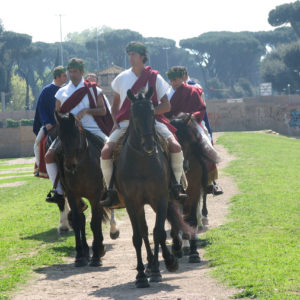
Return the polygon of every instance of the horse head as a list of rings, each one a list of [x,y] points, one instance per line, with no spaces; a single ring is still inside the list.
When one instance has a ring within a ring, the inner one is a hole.
[[[58,135],[61,141],[62,151],[63,156],[64,160],[64,170],[73,174],[75,173],[81,161],[81,157],[87,146],[83,128],[82,127],[80,122],[72,113],[62,114],[55,112],[55,116],[57,121],[57,127]]]
[[[140,92],[137,98],[130,89],[127,92],[127,97],[132,101],[131,108],[131,116],[130,121],[133,129],[134,129],[136,137],[140,144],[142,149],[146,154],[151,155],[156,151],[155,130],[154,126],[155,122],[154,108],[151,99],[153,93],[153,89],[151,86],[148,91],[145,95]]]

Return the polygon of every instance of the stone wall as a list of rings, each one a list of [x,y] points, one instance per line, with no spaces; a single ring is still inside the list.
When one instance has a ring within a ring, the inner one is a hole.
[[[222,100],[211,100],[207,101],[207,109],[210,122],[214,131],[249,131],[256,130],[271,129],[282,134],[292,136],[300,136],[300,95],[291,95],[289,96],[277,96]]]
[[[0,158],[8,158],[17,157],[32,156],[34,155],[33,150],[33,145],[35,140],[35,136],[32,130],[32,126],[21,126],[23,127],[11,128],[0,128]]]
[[[300,137],[300,95],[290,95],[290,97],[286,96],[277,96],[237,99],[219,100],[207,100],[207,109],[209,118],[213,131],[251,131],[267,129],[271,129],[282,134],[290,136],[296,136]],[[33,155],[33,146],[35,137],[30,126],[15,128],[0,128],[0,158],[9,157],[16,157],[29,156]],[[33,118],[35,111],[18,111],[7,113],[0,113],[0,121],[4,122],[8,118],[16,120]]]

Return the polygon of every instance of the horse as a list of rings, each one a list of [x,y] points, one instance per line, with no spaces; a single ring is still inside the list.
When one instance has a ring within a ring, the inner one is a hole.
[[[209,160],[216,163],[220,160],[216,152],[212,149],[208,149],[208,147],[203,140],[197,128],[199,126],[192,116],[193,114],[181,113],[170,122],[177,130],[176,135],[184,153],[185,161],[185,172],[188,184],[187,192],[188,198],[183,204],[183,212],[185,216],[185,221],[189,223],[194,229],[194,233],[191,238],[190,243],[185,243],[184,253],[189,255],[189,263],[200,263],[200,258],[197,249],[197,231],[201,218],[199,216],[202,212],[202,220],[203,224],[207,224],[207,217],[208,213],[206,201],[207,196],[208,174],[207,168],[205,160]],[[176,244],[179,244],[177,233],[173,233]],[[203,200],[202,210],[200,214],[200,203],[201,195]],[[176,255],[181,256],[182,254],[178,246]]]
[[[69,205],[67,200],[65,199],[66,200],[59,202],[61,203],[57,203],[58,208],[60,212],[58,231],[59,234],[63,234],[69,232],[72,228],[72,219]],[[117,239],[119,236],[120,232],[117,223],[115,215],[114,209],[110,209],[110,238],[113,239]],[[48,134],[45,147],[46,151],[47,151],[54,140],[57,136],[57,128],[55,125],[48,133]],[[84,211],[87,207],[82,201],[82,203]],[[48,196],[51,197],[50,193]]]
[[[184,224],[184,221],[171,197],[170,188],[171,173],[168,158],[160,146],[155,128],[155,124],[154,107],[150,99],[154,90],[151,86],[145,95],[140,92],[137,98],[129,89],[126,94],[131,101],[131,109],[129,125],[127,132],[127,136],[118,157],[115,162],[114,173],[114,180],[116,189],[123,200],[131,222],[133,231],[132,241],[135,248],[137,259],[137,274],[135,284],[136,288],[144,288],[150,286],[146,274],[150,276],[150,282],[160,282],[162,279],[159,268],[158,254],[160,245],[167,270],[174,273],[178,268],[178,261],[166,246],[166,232],[164,228],[166,219],[171,223],[171,225],[179,230],[188,231],[188,226]],[[156,214],[155,226],[153,231],[154,243],[154,255],[151,249],[148,237],[148,230],[144,208],[144,204],[149,204]],[[143,264],[141,250],[143,240],[147,253],[147,259],[148,263],[146,272]]]
[[[105,248],[103,244],[102,223],[108,220],[108,212],[100,205],[99,201],[104,192],[103,178],[100,166],[100,156],[103,145],[96,136],[83,129],[79,120],[71,113],[63,115],[55,111],[57,122],[57,132],[61,145],[61,151],[57,151],[57,160],[60,179],[64,189],[71,211],[71,216],[72,226],[75,234],[76,250],[75,266],[80,267],[88,264],[95,267],[102,265],[101,258],[105,253]],[[90,261],[89,248],[86,239],[85,227],[86,219],[81,207],[82,197],[88,198],[91,208],[92,214],[91,223],[91,227],[93,234],[93,241],[92,245],[93,255]]]

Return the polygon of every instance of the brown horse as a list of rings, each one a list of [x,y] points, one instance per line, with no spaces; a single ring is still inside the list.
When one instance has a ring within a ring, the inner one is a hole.
[[[185,221],[189,223],[194,229],[194,233],[190,241],[189,258],[189,262],[194,263],[200,262],[199,252],[198,254],[196,239],[197,241],[198,218],[198,206],[200,203],[201,195],[203,200],[202,214],[206,219],[208,213],[206,203],[208,179],[208,174],[205,160],[209,160],[217,163],[219,159],[215,152],[208,156],[206,149],[207,147],[197,129],[197,121],[193,119],[192,114],[182,113],[170,122],[177,130],[176,135],[182,147],[185,159],[185,163],[186,175],[188,183],[187,193],[188,195],[188,200],[183,203],[183,212],[185,216]],[[180,243],[178,240],[177,233],[173,233],[174,243],[177,247],[175,246],[178,256],[182,255],[182,254],[178,246]]]
[[[97,137],[82,128],[81,123],[71,113],[63,115],[55,112],[57,123],[57,131],[61,144],[61,151],[57,151],[57,160],[60,178],[71,209],[71,220],[75,235],[76,247],[76,252],[75,267],[86,266],[90,260],[89,266],[101,266],[101,258],[105,253],[105,248],[103,244],[102,221],[106,221],[108,216],[105,210],[100,206],[99,201],[104,191],[102,173],[100,167],[100,156],[103,142]],[[91,227],[93,234],[93,242],[92,246],[93,254],[91,261],[89,255],[89,248],[86,239],[85,226],[86,220],[81,208],[81,197],[87,198],[90,203],[92,212]]]
[[[152,87],[145,95],[139,94],[137,99],[129,89],[127,95],[131,102],[131,112],[130,121],[128,129],[128,135],[118,158],[115,163],[114,180],[117,189],[125,202],[126,208],[130,218],[133,230],[133,243],[136,251],[137,259],[137,274],[135,283],[136,287],[141,288],[149,286],[148,280],[146,276],[141,253],[142,241],[144,241],[147,252],[147,259],[148,261],[147,270],[150,274],[150,282],[158,282],[162,280],[159,268],[158,254],[160,245],[162,249],[162,253],[166,267],[171,272],[175,272],[179,266],[176,259],[169,251],[166,245],[166,232],[164,228],[166,217],[173,227],[179,230],[187,231],[188,229],[170,197],[170,171],[169,162],[167,157],[159,145],[155,129],[155,120],[153,104],[150,99],[153,92]],[[152,252],[148,237],[148,229],[145,217],[144,204],[149,204],[156,213],[156,220],[153,233],[154,239],[154,255]]]

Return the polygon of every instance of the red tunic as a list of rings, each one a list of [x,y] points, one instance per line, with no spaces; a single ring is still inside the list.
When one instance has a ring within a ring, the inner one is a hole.
[[[152,70],[151,67],[147,66],[148,67],[145,67],[142,73],[132,87],[131,90],[133,94],[138,94],[139,90],[145,87],[148,82],[148,86],[153,88],[153,94],[151,98],[152,104],[153,102],[154,107],[158,105],[158,102],[156,90],[156,79],[158,72],[159,71]],[[124,120],[129,120],[130,118],[130,112],[131,102],[130,100],[127,96],[121,107],[121,108],[116,117],[116,119],[118,123]],[[156,115],[155,118],[158,121],[166,125],[170,131],[174,134],[176,132],[176,128],[170,124],[166,118],[162,114],[160,115]]]
[[[84,86],[76,91],[65,101],[61,107],[60,112],[62,113],[66,113],[68,112],[78,105],[86,94],[88,94],[89,104],[90,104],[90,108],[96,108],[96,105],[90,90],[91,87],[97,100],[96,83],[92,83],[85,80],[84,85]],[[104,104],[106,108],[106,112],[107,112],[105,116],[93,116],[93,117],[97,124],[100,129],[107,135],[109,135],[113,126],[113,121],[109,110],[107,106],[106,101],[104,101]]]
[[[188,85],[184,82],[179,88],[178,87],[170,100],[171,106],[171,111],[165,114],[167,118],[170,118],[177,115],[182,112],[189,113],[193,113],[199,123],[202,121],[204,116],[206,107],[201,97],[202,93],[202,89],[194,86]]]

